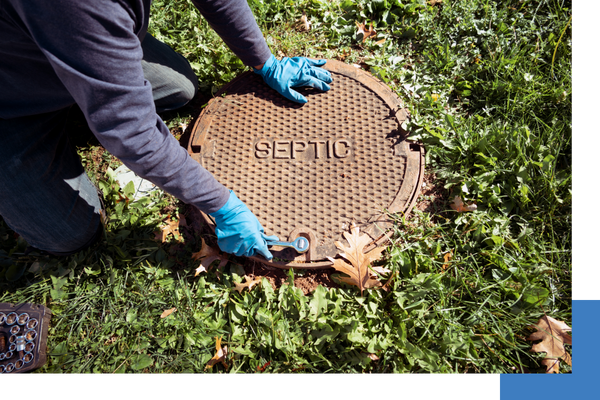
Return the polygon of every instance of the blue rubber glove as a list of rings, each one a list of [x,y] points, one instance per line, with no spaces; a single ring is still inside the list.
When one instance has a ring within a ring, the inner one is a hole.
[[[233,254],[237,256],[245,256],[250,257],[259,254],[269,260],[273,258],[267,246],[265,239],[278,240],[277,236],[265,236],[263,228],[255,216],[242,201],[238,199],[234,192],[230,189],[230,197],[224,206],[216,212],[209,214],[215,219],[216,225],[215,231],[218,239],[218,246],[222,251]]]
[[[302,95],[291,88],[296,87],[309,86],[324,91],[331,89],[327,83],[333,82],[329,71],[317,67],[325,64],[327,60],[314,60],[302,57],[289,58],[285,57],[279,62],[272,54],[260,70],[254,69],[254,72],[262,76],[264,80],[269,86],[277,91],[289,100],[300,103],[306,103],[307,99]]]

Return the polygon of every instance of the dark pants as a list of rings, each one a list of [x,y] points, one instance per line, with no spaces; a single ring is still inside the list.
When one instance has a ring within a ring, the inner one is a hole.
[[[100,227],[100,203],[97,191],[85,172],[78,156],[65,131],[65,124],[69,109],[64,109],[57,112],[11,119],[0,119],[0,210],[0,214],[8,225],[25,239],[30,246],[56,254],[66,254],[78,251],[90,245],[97,237]],[[142,64],[145,78],[150,82],[156,107],[158,112],[179,108],[191,100],[197,92],[197,79],[186,59],[168,46],[147,34],[142,44],[144,54]]]

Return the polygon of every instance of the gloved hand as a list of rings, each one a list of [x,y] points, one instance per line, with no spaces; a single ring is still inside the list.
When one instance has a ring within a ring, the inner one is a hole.
[[[300,103],[306,103],[307,99],[302,95],[291,88],[295,87],[308,86],[324,91],[331,89],[327,83],[333,82],[329,71],[317,67],[325,64],[327,60],[314,60],[302,57],[289,58],[285,57],[279,62],[272,54],[260,70],[254,69],[254,72],[262,76],[265,82],[271,87],[288,99]]]
[[[230,195],[229,199],[223,207],[217,211],[208,215],[215,219],[216,227],[215,231],[218,239],[218,246],[222,251],[233,254],[237,256],[245,256],[249,257],[260,254],[270,261],[273,257],[267,247],[265,239],[269,239],[278,240],[277,236],[265,236],[263,228],[255,216],[242,201],[238,199],[234,192],[230,189]]]

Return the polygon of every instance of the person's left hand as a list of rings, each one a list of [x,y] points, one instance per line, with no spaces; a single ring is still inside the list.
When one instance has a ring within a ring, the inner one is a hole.
[[[298,87],[307,86],[326,91],[330,89],[329,85],[332,81],[330,72],[318,67],[325,64],[327,60],[314,60],[303,57],[298,57],[290,58],[284,57],[280,62],[272,54],[260,70],[254,68],[254,72],[262,76],[264,80],[269,86],[277,91],[289,100],[300,103],[307,103],[307,98],[291,88]]]

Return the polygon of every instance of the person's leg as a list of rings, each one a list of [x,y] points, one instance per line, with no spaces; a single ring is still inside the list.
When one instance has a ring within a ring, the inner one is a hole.
[[[97,239],[102,230],[100,219],[101,203],[96,189],[87,176],[75,150],[64,130],[66,117],[69,111],[65,109],[58,112],[5,120],[0,119],[0,214],[6,223],[26,240],[30,246],[58,255],[70,254],[88,246]],[[144,53],[142,64],[145,76],[152,86],[157,112],[172,110],[183,106],[193,98],[197,91],[197,78],[185,58],[147,33],[142,45]]]
[[[65,109],[57,112],[12,119],[0,120],[0,214],[8,225],[25,239],[30,246],[58,255],[73,253],[88,246],[94,242],[101,232],[100,214],[101,206],[97,191],[85,172],[75,150],[64,131],[65,119],[69,109]]]
[[[147,33],[142,42],[143,56],[142,65],[145,78],[149,81],[152,87],[155,104],[158,112],[173,110],[181,107],[188,103],[196,94],[198,87],[197,78],[187,60],[181,55],[176,52],[170,47]]]

